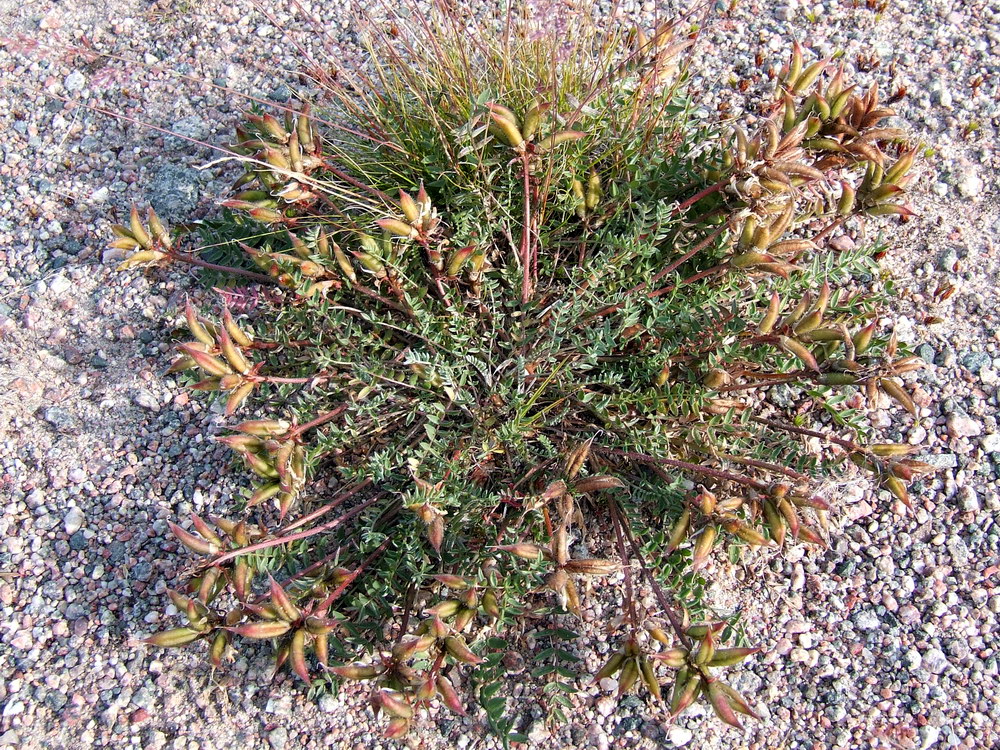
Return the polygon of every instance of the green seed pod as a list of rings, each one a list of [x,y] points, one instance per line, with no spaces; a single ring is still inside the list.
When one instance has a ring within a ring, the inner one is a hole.
[[[637,657],[629,657],[622,666],[621,672],[619,679],[618,695],[621,696],[630,690],[640,676],[640,671]]]
[[[710,525],[705,527],[697,537],[693,551],[692,558],[692,568],[696,570],[704,567],[714,546],[718,531],[714,525]]]
[[[351,664],[337,667],[332,667],[330,670],[342,678],[350,680],[362,680],[373,679],[381,673],[381,670],[374,666],[362,664]]]
[[[781,348],[793,355],[809,368],[814,370],[819,371],[819,367],[815,358],[809,350],[804,345],[797,341],[786,336],[778,336]]]
[[[444,643],[445,649],[449,655],[458,661],[470,664],[480,664],[483,660],[471,651],[461,636],[446,636]]]
[[[509,146],[520,151],[524,149],[524,137],[515,122],[495,112],[491,112],[491,117],[496,127],[496,130],[501,139]]]
[[[773,540],[778,546],[782,546],[785,538],[785,527],[784,520],[774,503],[768,499],[762,500],[762,509],[766,524]]]
[[[887,394],[901,405],[913,416],[917,416],[917,410],[914,401],[902,387],[893,380],[886,378],[880,378],[877,385]]]
[[[772,293],[768,308],[764,317],[758,325],[758,332],[762,334],[767,334],[771,332],[777,320],[780,309],[780,297],[776,291]]]
[[[357,275],[350,261],[338,244],[334,242],[332,246],[335,259],[345,277],[352,283],[357,283]]]
[[[794,329],[796,335],[808,333],[819,327],[823,319],[823,312],[820,310],[814,310],[797,323]]]
[[[798,120],[798,114],[795,107],[794,99],[788,91],[782,91],[783,109],[782,128],[783,132],[788,132],[794,127]]]
[[[720,689],[718,680],[710,679],[706,686],[708,698],[717,716],[724,722],[739,729],[742,729],[742,725],[736,716],[725,693]]]
[[[639,665],[642,681],[645,686],[656,701],[662,701],[661,687],[655,675],[655,671],[652,662],[644,655],[639,658]]]
[[[130,232],[134,239],[138,242],[141,247],[148,250],[153,247],[153,242],[150,236],[142,225],[137,208],[132,204],[130,215]]]
[[[614,675],[621,669],[625,659],[625,654],[621,651],[614,654],[599,672],[594,675],[594,682],[598,682],[603,679],[608,678]]]
[[[221,666],[224,654],[229,642],[229,632],[221,630],[216,633],[213,639],[212,643],[210,647],[209,658],[210,663],[217,668]]]
[[[867,447],[874,455],[882,457],[895,457],[908,455],[917,449],[913,446],[897,443],[876,443]]]
[[[462,269],[466,262],[472,255],[477,247],[473,245],[469,245],[458,250],[454,253],[447,266],[447,272],[449,276],[457,276]]]
[[[148,224],[153,236],[161,245],[167,249],[171,249],[172,243],[169,234],[165,227],[154,210],[152,206],[148,206],[147,212]]]
[[[672,529],[667,547],[665,553],[669,555],[686,539],[689,527],[690,527],[691,513],[690,509],[685,509]]]
[[[825,385],[856,385],[859,381],[858,377],[850,373],[824,373],[820,378],[820,382]]]
[[[488,103],[486,106],[494,116],[507,120],[516,127],[520,127],[520,122],[517,116],[512,110],[505,106],[494,103]]]
[[[178,628],[161,632],[143,640],[143,642],[152,645],[163,647],[176,647],[184,645],[195,640],[203,635],[200,631],[186,627]]]
[[[385,265],[375,256],[368,253],[363,253],[355,252],[354,254],[358,261],[365,270],[374,275],[377,279],[381,280],[385,279],[388,275]]]
[[[680,690],[675,692],[675,696],[671,704],[672,713],[676,715],[682,712],[693,703],[698,691],[701,687],[702,678],[700,673],[696,673],[687,678]]]
[[[243,637],[263,640],[277,638],[286,633],[290,630],[291,626],[289,622],[282,620],[266,620],[227,628],[231,631]]]
[[[820,60],[807,67],[794,81],[791,88],[794,93],[801,93],[806,89],[816,80],[827,64],[827,60]]]
[[[521,130],[525,139],[531,139],[537,131],[541,120],[541,116],[547,107],[539,102],[537,98],[533,98],[525,112],[523,123]]]
[[[840,92],[833,99],[830,104],[830,117],[835,119],[844,111],[856,86],[852,86]]]
[[[674,668],[682,668],[687,662],[689,653],[687,649],[681,648],[674,648],[663,652],[653,654],[653,657],[661,661],[669,667]]]
[[[750,247],[754,236],[758,227],[757,217],[751,213],[745,220],[742,227],[740,236],[737,243],[739,248],[745,249]]]
[[[561,131],[547,137],[538,143],[536,149],[542,152],[550,150],[561,144],[579,140],[587,134],[579,131]]]
[[[392,218],[379,219],[375,222],[379,227],[393,235],[408,238],[416,238],[419,234],[416,228],[405,222]]]
[[[399,190],[399,201],[400,207],[408,223],[412,225],[417,223],[420,218],[420,212],[417,204],[411,196],[402,190]]]
[[[898,160],[885,172],[884,179],[885,183],[896,183],[910,171],[914,162],[916,155],[916,150],[912,149],[902,154]]]
[[[586,196],[586,208],[588,212],[592,212],[597,208],[603,191],[600,178],[596,171],[591,170],[587,185]]]
[[[792,51],[789,62],[787,72],[783,80],[789,85],[798,79],[802,71],[804,61],[801,47],[796,39],[793,43]]]

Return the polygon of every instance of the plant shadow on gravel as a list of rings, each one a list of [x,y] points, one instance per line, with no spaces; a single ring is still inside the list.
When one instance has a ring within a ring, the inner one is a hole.
[[[919,365],[879,323],[890,294],[877,269],[880,246],[837,252],[830,242],[848,223],[910,217],[904,196],[915,154],[874,89],[860,91],[831,60],[812,61],[793,43],[753,131],[700,119],[684,90],[695,35],[689,19],[629,31],[594,21],[590,9],[552,16],[514,11],[478,22],[443,4],[366,24],[363,34],[371,63],[361,71],[313,72],[327,99],[279,113],[253,111],[223,152],[245,168],[219,218],[172,232],[150,211],[117,228],[113,247],[129,252],[124,268],[188,263],[232,279],[216,311],[185,310],[190,337],[170,370],[224,405],[233,429],[220,439],[255,478],[240,508],[171,529],[197,557],[171,599],[186,623],[147,639],[158,646],[202,643],[218,666],[248,639],[273,642],[277,658],[317,692],[364,680],[392,738],[406,736],[423,707],[437,701],[463,714],[471,691],[493,730],[508,741],[524,739],[505,699],[506,657],[523,622],[544,621],[532,676],[545,683],[538,697],[554,720],[566,718],[579,677],[571,621],[595,580],[621,594],[608,626],[620,646],[593,679],[650,695],[650,710],[674,717],[701,699],[728,725],[756,712],[721,676],[760,649],[745,644],[737,619],[721,617],[705,595],[704,567],[713,554],[777,553],[792,543],[824,544],[831,501],[815,492],[819,483],[857,464],[906,505],[908,481],[931,467],[910,457],[912,446],[878,442],[863,417],[884,395],[915,411],[900,378]],[[809,407],[789,415],[762,398],[778,385],[805,389]],[[644,607],[639,591],[652,591],[655,607]]]

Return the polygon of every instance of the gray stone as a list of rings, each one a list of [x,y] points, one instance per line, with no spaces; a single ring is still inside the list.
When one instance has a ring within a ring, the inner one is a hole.
[[[935,349],[928,344],[925,343],[918,346],[916,350],[916,354],[929,364],[933,364],[937,353],[936,353]]]
[[[70,412],[61,407],[54,406],[44,408],[41,412],[41,418],[59,431],[69,433],[74,432],[78,426],[78,421]]]
[[[982,450],[987,453],[1000,452],[1000,433],[992,433],[985,436],[982,441]]]
[[[143,408],[153,411],[158,411],[160,407],[159,401],[153,393],[147,389],[139,389],[133,396],[133,400],[135,404]]]
[[[945,469],[958,467],[958,460],[956,454],[946,453],[940,454],[934,454],[921,457],[921,460],[937,468]]]
[[[56,295],[61,295],[68,291],[71,287],[72,283],[65,274],[61,273],[55,276],[48,282],[49,290]]]
[[[934,648],[930,648],[923,654],[922,661],[923,667],[935,674],[942,674],[949,668],[949,662],[946,656],[940,649]]]
[[[919,728],[918,732],[921,740],[920,746],[921,750],[926,750],[936,744],[940,735],[940,729],[930,724],[928,724]]]
[[[979,196],[985,187],[984,182],[975,170],[970,168],[962,173],[959,177],[956,183],[956,187],[960,195],[965,198],[973,198]]]
[[[273,750],[284,750],[288,742],[288,731],[283,727],[277,727],[268,733],[268,743]]]
[[[282,83],[270,93],[270,99],[277,102],[287,102],[292,98],[292,93],[288,86]]]
[[[946,546],[955,564],[960,567],[964,567],[968,563],[970,555],[969,549],[967,544],[961,537],[954,535],[947,540]]]
[[[966,512],[972,512],[979,511],[981,506],[976,491],[970,486],[965,486],[959,490],[958,495],[959,507]]]
[[[957,253],[954,248],[950,248],[943,251],[938,258],[938,269],[949,274],[953,272],[959,260]]]
[[[768,399],[777,406],[783,408],[789,408],[794,404],[798,391],[787,385],[783,384],[779,384],[770,389],[767,396]]]
[[[69,92],[73,92],[80,91],[86,84],[86,77],[80,71],[74,70],[64,79],[63,86]]]
[[[881,623],[876,613],[871,610],[863,610],[853,617],[854,625],[860,630],[867,631],[873,631],[877,630],[881,627]]]
[[[265,707],[265,711],[279,716],[290,716],[292,713],[292,697],[286,694],[276,693],[269,697]]]
[[[984,352],[971,352],[961,357],[962,365],[975,374],[979,374],[984,367],[989,367],[992,361],[990,355]]]
[[[148,187],[150,201],[160,218],[168,222],[187,220],[197,205],[200,194],[200,177],[197,170],[169,163],[162,166],[153,176]]]
[[[682,747],[688,745],[693,739],[693,732],[689,729],[678,726],[672,726],[667,733],[667,738],[674,747]]]
[[[982,424],[978,421],[962,413],[957,412],[950,415],[947,420],[947,427],[949,434],[953,437],[974,437],[982,434]]]
[[[833,722],[839,722],[843,720],[847,717],[847,710],[843,705],[840,704],[831,706],[826,709],[826,716]]]
[[[73,535],[82,528],[85,518],[83,513],[78,507],[71,507],[64,517],[64,528],[67,534]]]

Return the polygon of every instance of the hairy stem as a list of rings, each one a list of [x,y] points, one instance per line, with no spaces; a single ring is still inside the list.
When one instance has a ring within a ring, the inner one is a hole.
[[[672,210],[675,215],[679,214],[703,198],[718,192],[724,188],[729,184],[731,178],[726,178],[700,191],[693,196],[685,200]]]
[[[275,279],[271,277],[244,269],[235,267],[216,264],[205,261],[191,254],[174,251],[169,251],[166,256],[172,260],[178,260],[196,266],[224,273],[242,276],[264,284],[273,285],[277,283]]]
[[[287,436],[288,439],[294,438],[308,430],[333,420],[341,414],[348,408],[348,404],[343,404],[330,411],[318,416],[312,420],[297,427],[290,431]]]
[[[636,452],[599,447],[595,446],[594,450],[607,455],[619,457],[638,462],[664,465],[717,479],[721,481],[727,481],[751,487],[764,493],[769,489],[767,484],[744,475],[675,459],[657,457]]]
[[[842,447],[852,452],[862,450],[861,446],[851,441],[839,438],[833,435],[819,431],[804,428],[778,421],[759,417],[750,417],[751,421],[788,432],[808,436],[820,438],[826,440]]]
[[[530,156],[525,152],[522,157],[523,189],[524,193],[522,230],[520,252],[522,267],[522,285],[521,304],[526,305],[531,298],[533,290],[532,275],[531,271],[533,258],[531,232],[531,197],[530,174]]]

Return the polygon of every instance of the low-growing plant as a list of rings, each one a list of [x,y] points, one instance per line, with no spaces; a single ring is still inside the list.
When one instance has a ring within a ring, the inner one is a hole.
[[[202,642],[218,666],[246,639],[270,640],[282,665],[318,688],[335,679],[369,682],[373,706],[388,716],[387,737],[404,736],[420,707],[436,700],[463,714],[459,681],[471,681],[494,729],[517,739],[501,688],[511,624],[533,618],[544,623],[534,674],[553,718],[569,710],[579,665],[557,613],[580,615],[591,581],[602,578],[619,647],[594,679],[616,677],[619,696],[640,686],[674,716],[701,698],[729,725],[755,712],[718,674],[759,650],[738,642],[736,623],[716,616],[704,594],[718,551],[778,553],[793,543],[824,544],[831,504],[815,487],[853,462],[906,505],[908,480],[927,469],[904,444],[874,442],[863,416],[886,396],[916,413],[900,376],[919,366],[879,324],[886,296],[874,258],[886,248],[829,241],[852,225],[912,214],[902,199],[915,155],[873,87],[863,92],[825,59],[809,62],[798,43],[774,75],[775,98],[762,102],[752,128],[707,120],[685,93],[689,21],[627,31],[579,12],[473,21],[446,4],[365,25],[366,66],[315,78],[327,99],[275,113],[250,113],[225,152],[244,168],[219,218],[195,233],[168,232],[152,211],[115,228],[126,268],[188,262],[230,275],[253,302],[238,319],[224,303],[216,313],[185,310],[190,336],[170,370],[223,404],[232,426],[219,439],[254,478],[235,516],[170,527],[197,559],[172,601],[187,622],[147,640],[162,647]],[[801,389],[794,412],[763,400],[777,385]]]

